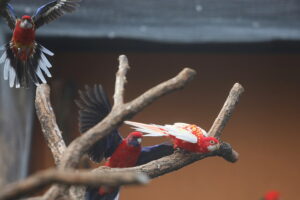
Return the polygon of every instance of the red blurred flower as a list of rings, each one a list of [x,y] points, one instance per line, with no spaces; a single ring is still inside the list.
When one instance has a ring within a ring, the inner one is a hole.
[[[265,200],[279,200],[280,194],[278,191],[272,190],[274,191],[269,191],[265,194],[264,199]]]

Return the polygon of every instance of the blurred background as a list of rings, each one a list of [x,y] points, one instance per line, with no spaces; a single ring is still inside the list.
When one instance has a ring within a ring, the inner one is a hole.
[[[37,41],[49,49],[55,52],[55,56],[50,59],[54,67],[50,70],[54,77],[49,80],[52,102],[59,126],[67,143],[79,136],[78,125],[78,110],[73,100],[78,98],[78,89],[83,89],[85,85],[102,84],[110,97],[112,96],[119,55],[124,53],[128,56],[131,68],[128,74],[128,83],[126,87],[126,100],[131,100],[153,86],[174,76],[184,67],[190,67],[197,70],[198,74],[195,80],[182,90],[163,97],[134,117],[135,121],[161,124],[177,122],[194,123],[208,130],[216,117],[234,83],[239,82],[244,86],[245,91],[238,106],[223,133],[222,139],[230,143],[240,154],[240,159],[236,164],[229,163],[218,157],[208,158],[177,171],[155,179],[146,187],[126,187],[121,194],[121,199],[136,200],[164,199],[251,200],[259,199],[266,191],[273,189],[280,191],[283,199],[297,199],[300,175],[299,145],[300,111],[300,78],[300,2],[296,0],[192,0],[188,1],[180,0],[109,0],[83,0],[80,9],[72,14],[68,14],[37,31]],[[7,82],[0,79],[0,107],[0,185],[20,179],[39,170],[54,166],[50,151],[44,141],[34,108],[34,89],[10,89]],[[18,14],[32,14],[39,6],[49,1],[16,0],[11,2]],[[5,23],[1,20],[1,45],[10,40],[11,34]],[[164,140],[147,138],[142,142],[146,145],[155,144]],[[120,130],[125,137],[131,130],[124,125]]]

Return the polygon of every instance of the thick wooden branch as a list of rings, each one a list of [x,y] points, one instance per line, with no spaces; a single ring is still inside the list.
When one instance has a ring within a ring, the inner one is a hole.
[[[131,172],[139,172],[143,173],[147,175],[151,178],[155,178],[163,175],[169,173],[173,172],[202,159],[213,156],[219,156],[231,162],[235,162],[237,158],[234,157],[231,146],[227,143],[223,142],[221,145],[220,149],[214,152],[205,154],[191,153],[180,150],[176,150],[172,155],[167,156],[140,166],[129,168],[107,168],[101,167],[97,168],[97,172],[103,173],[116,172],[120,173]]]
[[[46,141],[53,155],[56,165],[59,165],[61,156],[65,150],[66,149],[66,145],[62,137],[61,132],[56,122],[56,118],[51,105],[50,98],[50,89],[48,85],[46,84],[42,84],[37,87],[36,92],[35,104],[36,110],[37,115],[41,125],[43,134]]]
[[[98,187],[103,185],[115,187],[121,185],[144,184],[148,183],[149,179],[147,176],[142,173],[132,172],[117,172],[99,173],[97,172],[91,173],[91,171],[76,171],[72,170],[66,171],[62,171],[51,169],[39,172],[36,174],[31,176],[24,180],[5,186],[0,192],[0,200],[6,200],[15,199],[23,196],[24,195],[28,195],[50,184],[55,183],[61,183],[65,185],[81,185],[94,187]]]

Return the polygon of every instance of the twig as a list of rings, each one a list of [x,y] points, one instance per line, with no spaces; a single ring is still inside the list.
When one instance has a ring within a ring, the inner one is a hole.
[[[6,186],[1,190],[0,195],[0,200],[6,200],[15,199],[20,197],[24,195],[28,195],[50,184],[55,183],[62,183],[66,185],[81,185],[94,187],[98,187],[103,185],[115,187],[121,185],[144,184],[148,183],[149,180],[147,176],[142,173],[132,172],[119,173],[117,172],[100,173],[96,172],[92,173],[89,171],[61,171],[52,169],[48,169],[37,173],[31,176],[26,179]]]
[[[62,155],[66,148],[66,145],[62,137],[61,132],[56,122],[56,118],[51,105],[50,98],[50,89],[48,85],[46,84],[42,84],[37,87],[36,92],[35,105],[38,118],[42,127],[42,131],[48,145],[48,146],[52,152],[56,164],[57,166],[60,162],[61,155]]]
[[[129,66],[127,57],[125,55],[121,55],[120,57],[119,55],[119,69],[116,75],[115,87],[114,100],[114,106],[119,106],[123,105],[124,101],[124,88],[126,81],[126,76],[127,72],[130,68]]]

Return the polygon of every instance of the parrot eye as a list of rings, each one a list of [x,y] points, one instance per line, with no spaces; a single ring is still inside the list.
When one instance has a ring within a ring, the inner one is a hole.
[[[215,141],[211,140],[210,139],[210,144],[215,144]]]

